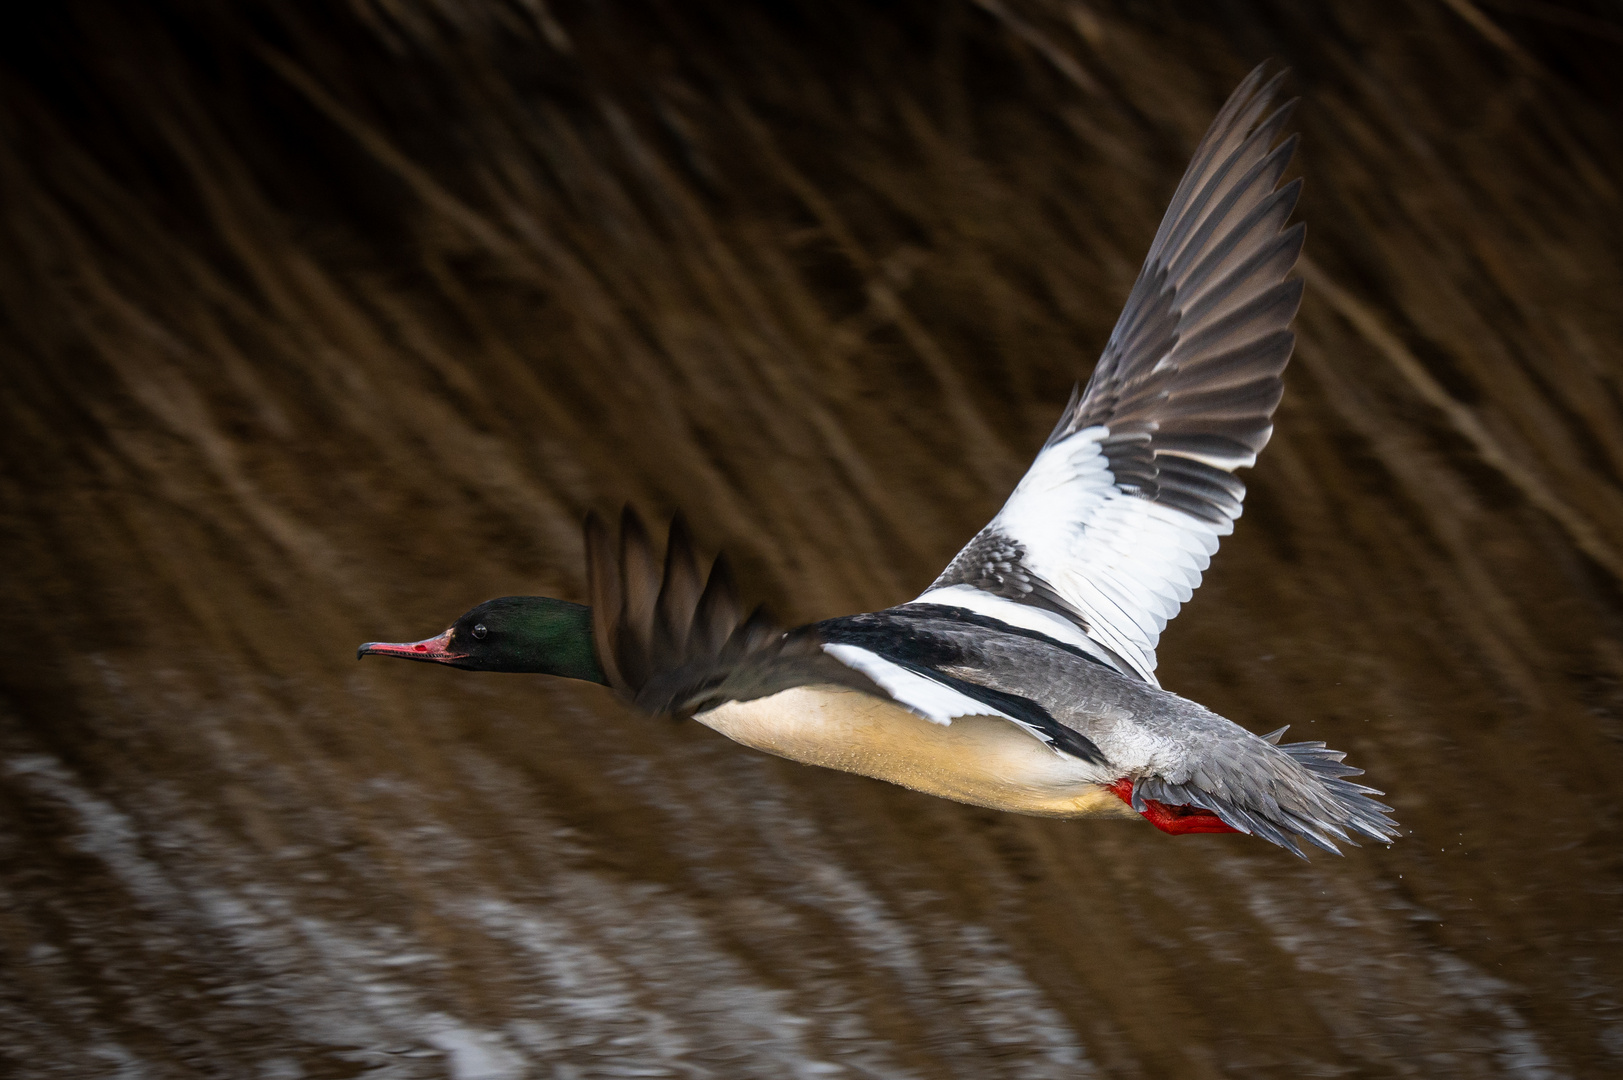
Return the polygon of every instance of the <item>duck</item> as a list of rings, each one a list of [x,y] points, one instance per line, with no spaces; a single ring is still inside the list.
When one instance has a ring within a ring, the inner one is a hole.
[[[1322,741],[1282,742],[1284,729],[1260,735],[1160,686],[1155,674],[1160,633],[1190,597],[1241,512],[1245,489],[1235,470],[1252,467],[1271,435],[1304,286],[1293,274],[1306,226],[1290,222],[1302,181],[1281,182],[1299,139],[1285,130],[1297,100],[1277,104],[1286,71],[1268,77],[1265,64],[1242,81],[1216,115],[1175,191],[1123,310],[1085,387],[1075,388],[1052,432],[1001,509],[917,598],[892,607],[783,629],[760,606],[747,612],[724,554],[705,567],[684,519],[673,518],[660,552],[640,516],[627,506],[613,526],[592,512],[584,521],[589,605],[549,597],[503,596],[471,608],[442,633],[414,642],[369,642],[357,652],[478,671],[533,673],[603,684],[643,713],[692,719],[747,747],[809,765],[849,772],[990,810],[1057,818],[1121,817],[1146,821],[1166,834],[1240,833],[1266,840],[1305,859],[1308,845],[1334,854],[1361,839],[1389,844],[1400,834],[1380,791],[1349,779],[1362,773]]]

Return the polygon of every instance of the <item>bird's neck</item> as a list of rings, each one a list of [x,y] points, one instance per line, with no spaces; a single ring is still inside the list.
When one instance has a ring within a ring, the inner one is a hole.
[[[546,597],[513,598],[523,606],[512,613],[511,644],[504,646],[499,664],[491,669],[519,673],[544,674],[607,685],[607,681],[597,660],[592,627],[591,607]]]

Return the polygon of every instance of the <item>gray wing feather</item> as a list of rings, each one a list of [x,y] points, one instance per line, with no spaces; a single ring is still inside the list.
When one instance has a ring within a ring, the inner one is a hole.
[[[1297,145],[1295,135],[1273,146],[1294,106],[1291,101],[1258,122],[1277,92],[1283,72],[1264,83],[1259,67],[1233,93],[1201,142],[1163,220],[1130,296],[1085,391],[1075,396],[1048,439],[1049,446],[1089,426],[1104,425],[1117,437],[1131,431],[1147,433],[1151,478],[1171,467],[1239,500],[1245,489],[1227,470],[1251,464],[1272,433],[1271,417],[1282,390],[1281,376],[1295,340],[1289,326],[1300,300],[1301,282],[1285,280],[1302,250],[1304,226],[1284,227],[1300,192],[1300,180],[1275,189]],[[1232,519],[1228,506],[1212,507]],[[1188,470],[1185,463],[1210,467]]]

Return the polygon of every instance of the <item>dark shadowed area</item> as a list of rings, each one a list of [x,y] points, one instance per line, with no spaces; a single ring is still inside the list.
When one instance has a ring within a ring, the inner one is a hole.
[[[405,0],[84,2],[12,9],[0,34],[0,637],[0,1070],[13,1077],[510,1078],[1608,1077],[1623,1074],[1623,719],[1623,13],[1614,2],[1247,3]],[[514,592],[585,599],[579,521],[588,509],[685,510],[703,547],[733,555],[747,591],[801,622],[912,598],[1003,501],[1106,338],[1194,142],[1237,80],[1269,56],[1294,68],[1308,241],[1299,349],[1242,521],[1161,647],[1163,683],[1260,733],[1283,725],[1346,750],[1396,809],[1404,839],[1306,863],[1246,836],[1167,837],[1139,822],[1060,822],[994,814],[755,754],[699,726],[644,719],[590,685],[353,659],[358,642],[432,635],[477,601]]]

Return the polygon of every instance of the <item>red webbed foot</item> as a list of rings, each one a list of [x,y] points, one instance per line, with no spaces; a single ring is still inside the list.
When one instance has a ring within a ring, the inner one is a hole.
[[[1195,833],[1234,833],[1240,831],[1225,823],[1215,814],[1206,809],[1188,806],[1170,806],[1152,799],[1143,799],[1148,808],[1140,812],[1142,817],[1162,831],[1172,835]],[[1106,786],[1131,807],[1134,782],[1129,778],[1122,778]]]

